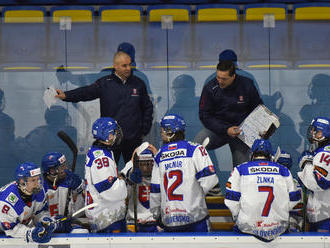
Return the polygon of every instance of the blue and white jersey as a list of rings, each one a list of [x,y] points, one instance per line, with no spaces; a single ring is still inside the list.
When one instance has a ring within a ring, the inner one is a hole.
[[[226,191],[225,204],[230,210],[234,220],[240,231],[258,236],[267,240],[271,240],[285,232],[288,226],[289,216],[289,212],[297,203],[301,198],[301,194],[294,184],[292,176],[289,169],[277,163],[263,160],[259,160],[241,164],[234,169],[226,185]]]
[[[45,179],[43,185],[47,197],[50,215],[53,217],[60,215],[64,215],[66,203],[70,187],[70,182],[68,181],[68,177],[61,181],[54,187],[50,182]],[[84,193],[83,191],[85,186],[82,178],[80,185],[76,188],[71,190],[71,197],[68,208],[68,215],[72,214],[83,207],[85,206],[84,197]]]
[[[317,149],[313,158],[313,163],[306,163],[303,171],[296,173],[306,187],[307,188],[312,191],[308,196],[307,209],[307,215],[310,222],[317,222],[328,219],[330,218],[330,174],[329,176],[330,168],[329,170],[330,162],[330,145],[325,146],[325,147]]]
[[[203,219],[208,216],[208,211],[205,200],[205,194],[219,182],[212,162],[206,150],[203,146],[184,141],[170,143],[165,145],[160,149],[155,158],[156,163],[153,168],[152,174],[151,185],[150,208],[156,218],[161,214],[162,223],[166,226],[170,227],[181,226],[194,223]]]
[[[16,182],[11,182],[13,183],[8,184],[0,189],[0,230],[5,232],[6,235],[16,238],[22,238],[27,241],[26,236],[28,231],[32,230],[36,223],[45,216],[49,216],[47,201],[46,199],[44,190],[42,190],[37,194],[32,194],[32,201],[26,204],[20,196]]]
[[[98,206],[91,209],[86,210],[86,215],[92,225],[94,231],[99,231],[109,226],[113,223],[125,218],[126,209],[125,200],[127,196],[127,190],[125,180],[118,178],[118,172],[114,157],[113,152],[104,147],[92,146],[89,150],[86,159],[85,172],[86,194],[86,205],[90,204],[94,202],[98,203]]]
[[[156,221],[152,214],[150,210],[150,185],[151,177],[142,177],[142,182],[136,185],[137,191],[136,189],[137,209],[137,222],[141,224],[151,223],[155,223]],[[134,212],[133,189],[132,185],[127,185],[128,193],[128,206],[126,218],[128,224],[134,223]],[[129,170],[133,168],[133,164],[132,161],[128,161],[122,170],[121,173],[125,175],[126,179],[128,176]]]

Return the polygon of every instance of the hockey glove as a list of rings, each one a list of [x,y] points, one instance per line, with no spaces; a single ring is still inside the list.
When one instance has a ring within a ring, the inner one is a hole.
[[[66,218],[64,219],[64,216],[60,215],[58,216],[56,216],[55,219],[57,224],[56,228],[56,232],[63,233],[70,233],[72,230],[72,219],[70,218]],[[63,220],[60,221],[60,219],[63,219]]]
[[[47,232],[45,227],[43,227],[41,223],[38,223],[35,228],[28,230],[26,234],[26,238],[27,242],[33,241],[39,243],[46,243],[50,241],[52,232]]]
[[[308,151],[304,151],[301,155],[298,160],[300,162],[298,163],[300,168],[301,168],[302,171],[307,163],[308,163],[312,164],[313,162],[313,155],[312,153]]]
[[[142,175],[141,171],[137,166],[136,168],[130,169],[129,173],[129,177],[128,177],[131,182],[137,184],[142,182]]]
[[[57,227],[57,223],[50,217],[43,217],[41,221],[40,222],[42,226],[46,229],[46,232],[53,233]]]
[[[71,170],[66,170],[66,180],[68,187],[76,191],[78,192],[76,193],[80,193],[83,189],[82,183],[82,179],[76,174],[70,171]]]

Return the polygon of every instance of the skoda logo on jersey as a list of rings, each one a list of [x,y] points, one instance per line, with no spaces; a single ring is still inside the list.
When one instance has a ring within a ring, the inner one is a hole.
[[[249,169],[249,174],[264,173],[274,173],[278,174],[279,173],[279,169],[278,167],[268,166],[255,166],[247,168]]]
[[[179,150],[164,152],[162,154],[160,158],[160,160],[170,159],[174,157],[181,156],[179,157],[184,156],[186,156],[186,149],[179,149]]]

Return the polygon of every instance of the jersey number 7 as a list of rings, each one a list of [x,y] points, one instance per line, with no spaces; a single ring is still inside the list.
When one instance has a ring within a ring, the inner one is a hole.
[[[180,170],[172,170],[174,171],[169,171],[169,172],[164,174],[164,187],[169,200],[170,201],[177,200],[182,201],[183,199],[183,195],[181,194],[174,194],[175,189],[180,185],[182,184],[182,171]],[[172,178],[175,177],[175,181],[169,186],[168,185],[169,178],[170,180]]]
[[[268,196],[262,212],[262,216],[265,217],[267,217],[268,216],[271,209],[271,205],[274,199],[273,188],[274,187],[268,186],[259,186],[258,189],[259,192],[268,192]]]

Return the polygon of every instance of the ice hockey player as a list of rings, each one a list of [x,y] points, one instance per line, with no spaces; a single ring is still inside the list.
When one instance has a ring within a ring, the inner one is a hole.
[[[150,188],[151,174],[154,163],[154,155],[150,149],[146,149],[142,151],[140,155],[135,157],[136,152],[138,148],[133,153],[132,161],[127,162],[125,168],[121,172],[125,177],[127,182],[128,192],[128,209],[126,217],[128,231],[135,231],[134,220],[134,199],[136,199],[137,221],[137,232],[157,232],[161,230],[156,220],[150,210]],[[134,198],[134,185],[136,185],[136,198]]]
[[[44,181],[43,185],[47,196],[50,215],[57,219],[66,216],[70,215],[78,210],[84,206],[84,182],[78,175],[71,172],[68,167],[66,158],[64,154],[57,152],[47,152],[43,157],[41,162]],[[57,231],[66,232],[71,232],[71,224],[68,220],[64,226],[63,224],[64,229]]]
[[[307,132],[307,137],[313,148],[309,151],[304,151],[299,160],[299,165],[302,171],[297,173],[302,182],[307,189],[311,191],[308,197],[307,208],[307,216],[310,223],[310,231],[325,232],[330,232],[330,206],[329,202],[330,196],[330,177],[329,173],[330,155],[330,119],[325,117],[317,117],[312,120]]]
[[[263,241],[269,242],[287,230],[289,217],[289,212],[301,198],[300,191],[296,190],[291,173],[288,168],[280,164],[271,161],[272,149],[269,140],[258,139],[253,143],[252,150],[251,161],[242,164],[234,169],[226,184],[226,189],[225,204],[230,210],[236,225],[233,229],[239,232],[248,233],[253,235]]]
[[[126,182],[122,177],[118,175],[118,170],[115,161],[114,155],[111,149],[114,144],[119,144],[122,136],[121,129],[115,120],[109,117],[101,117],[94,122],[92,128],[92,133],[95,140],[87,153],[85,169],[86,197],[86,206],[94,202],[99,204],[96,207],[86,210],[86,215],[88,218],[94,232],[111,233],[126,232],[126,223],[125,219],[126,207],[125,201],[127,194]]]
[[[155,164],[152,172],[151,185],[150,208],[156,219],[160,217],[165,232],[207,232],[210,230],[209,219],[209,215],[205,200],[205,196],[209,190],[213,188],[218,183],[218,179],[212,162],[205,148],[201,145],[192,143],[185,140],[185,122],[182,117],[175,114],[168,114],[163,117],[160,124],[161,128],[161,134],[163,145],[155,157]]]
[[[304,222],[303,221],[303,213],[304,205],[302,197],[301,198],[299,202],[298,202],[290,212],[289,217],[289,226],[288,231],[291,232],[299,232],[303,231],[304,227],[303,226]],[[286,167],[290,170],[292,166],[293,162],[292,159],[291,154],[285,151],[278,148],[278,151],[273,155],[274,160],[273,161],[282,165]],[[303,194],[303,192],[301,184],[294,178],[293,177],[294,184],[296,188],[296,189],[300,191],[301,197]]]
[[[41,184],[41,172],[39,167],[35,164],[31,162],[26,162],[18,165],[16,169],[16,181],[10,183],[0,189],[0,223],[1,221],[0,230],[3,231],[8,236],[16,238],[21,238],[28,242],[46,243],[50,241],[51,235],[58,225],[50,218],[48,210],[47,201],[44,191]]]

